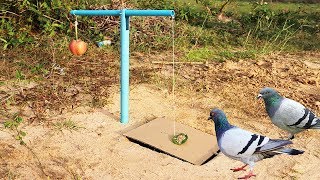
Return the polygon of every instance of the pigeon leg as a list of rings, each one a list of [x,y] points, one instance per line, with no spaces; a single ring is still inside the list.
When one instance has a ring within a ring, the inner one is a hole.
[[[240,179],[245,179],[246,180],[252,177],[252,176],[256,176],[255,173],[254,175],[252,170],[250,170],[249,174],[248,174],[243,177],[237,178]]]
[[[245,167],[248,165],[246,164],[238,168],[233,168],[229,170],[232,170],[233,172],[242,171],[246,171]]]
[[[294,134],[289,133],[288,140],[290,140],[294,139]]]

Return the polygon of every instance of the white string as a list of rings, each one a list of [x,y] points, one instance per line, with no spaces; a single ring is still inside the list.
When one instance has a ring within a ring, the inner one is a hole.
[[[75,28],[76,40],[78,40],[78,25],[77,16],[75,16]]]
[[[172,16],[172,97],[173,101],[172,99],[173,105],[173,117],[174,121],[173,126],[173,133],[175,137],[176,133],[176,118],[175,113],[176,115],[175,109],[175,105],[176,107],[175,102],[175,43],[174,39],[175,34],[174,29],[174,16]]]

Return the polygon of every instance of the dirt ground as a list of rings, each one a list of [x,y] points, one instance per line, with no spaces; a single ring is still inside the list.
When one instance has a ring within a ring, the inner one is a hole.
[[[213,123],[207,120],[211,108],[218,107],[225,111],[231,123],[245,129],[274,138],[279,138],[287,135],[272,124],[264,109],[264,104],[255,98],[262,87],[267,86],[274,87],[282,94],[298,101],[311,108],[316,114],[320,115],[320,53],[305,53],[292,55],[287,54],[262,57],[257,60],[228,61],[223,63],[195,64],[178,64],[176,69],[177,81],[174,101],[171,92],[171,65],[152,64],[153,56],[142,61],[137,58],[132,61],[132,76],[138,76],[146,79],[131,85],[130,100],[130,122],[126,125],[120,124],[118,119],[119,113],[119,88],[116,84],[110,88],[110,95],[107,105],[101,108],[95,108],[83,105],[61,114],[51,116],[51,122],[59,122],[63,121],[75,122],[72,126],[56,126],[39,123],[24,124],[22,128],[27,134],[24,139],[29,149],[21,145],[12,136],[12,132],[6,129],[1,129],[0,134],[0,179],[156,179],[235,179],[243,175],[247,172],[238,172],[234,173],[228,169],[242,165],[242,163],[232,160],[221,154],[202,166],[196,166],[165,154],[154,151],[131,142],[121,134],[129,127],[149,121],[157,117],[165,117],[182,123],[210,134],[214,134],[214,128]],[[305,151],[304,155],[294,156],[280,155],[270,159],[266,159],[257,163],[253,171],[258,175],[254,179],[320,179],[320,131],[310,130],[298,134],[294,140],[292,146]]]

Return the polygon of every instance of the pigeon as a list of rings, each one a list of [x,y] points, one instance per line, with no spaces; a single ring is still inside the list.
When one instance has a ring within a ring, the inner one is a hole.
[[[254,163],[266,158],[270,158],[276,155],[283,154],[294,155],[303,154],[304,151],[284,147],[293,143],[288,140],[275,139],[271,139],[265,136],[259,135],[240,128],[232,125],[229,123],[225,114],[222,110],[216,108],[211,110],[209,120],[213,120],[215,127],[217,141],[221,152],[228,157],[242,162],[245,164],[242,167],[230,169],[234,172],[241,171],[245,171],[245,167],[249,165],[250,169],[249,173],[243,177],[237,179],[248,179],[253,176],[257,176],[253,172]]]
[[[260,99],[261,97],[264,101],[266,110],[269,117],[270,117],[273,124],[289,133],[288,139],[293,139],[295,134],[308,129],[320,129],[320,118],[315,115],[312,111],[301,104],[291,99],[283,97],[275,90],[268,87],[264,87],[260,92],[257,98]]]

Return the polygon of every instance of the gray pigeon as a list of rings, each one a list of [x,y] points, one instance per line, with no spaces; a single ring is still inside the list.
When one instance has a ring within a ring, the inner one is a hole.
[[[273,157],[274,155],[283,154],[296,155],[304,153],[304,151],[302,151],[285,147],[287,145],[292,144],[292,142],[288,140],[270,139],[267,137],[249,132],[249,131],[244,130],[230,124],[229,123],[225,114],[222,110],[217,109],[213,109],[210,113],[208,120],[214,120],[216,134],[218,145],[222,153],[230,158],[246,163],[242,167],[230,169],[234,172],[242,170],[248,165],[250,166],[250,173],[238,179],[247,179],[254,176],[253,171],[254,163],[263,159]]]
[[[298,133],[307,129],[320,129],[320,119],[311,111],[307,108],[301,104],[293,100],[286,98],[282,97],[278,92],[271,88],[267,87],[261,90],[257,98],[263,98],[265,106],[267,113],[271,119],[273,124],[286,131],[289,132],[289,139],[294,139],[294,134]]]

